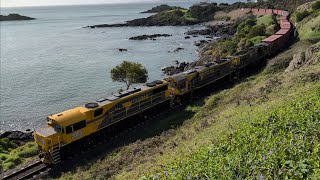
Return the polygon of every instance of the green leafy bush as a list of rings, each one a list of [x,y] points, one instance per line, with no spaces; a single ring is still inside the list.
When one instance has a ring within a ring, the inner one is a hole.
[[[257,36],[250,39],[250,40],[254,45],[258,44],[262,42],[262,40],[266,38],[266,36]]]
[[[250,31],[247,36],[248,38],[252,38],[258,36],[263,36],[267,33],[265,33],[266,26],[263,24],[259,25],[257,25],[251,28]]]
[[[312,9],[315,11],[320,9],[320,1],[319,0],[317,1],[312,5]]]
[[[7,153],[12,149],[17,147],[17,145],[13,142],[11,141],[7,138],[4,138],[0,139],[0,153]]]
[[[298,22],[302,21],[305,17],[309,16],[311,14],[309,12],[305,10],[306,11],[298,12],[297,11],[296,18],[297,23]]]
[[[0,140],[0,145],[1,149],[0,154],[0,172],[1,172],[14,167],[24,162],[27,158],[34,157],[38,154],[38,150],[36,144],[33,142],[29,142],[22,146],[18,146],[7,138],[5,138]]]

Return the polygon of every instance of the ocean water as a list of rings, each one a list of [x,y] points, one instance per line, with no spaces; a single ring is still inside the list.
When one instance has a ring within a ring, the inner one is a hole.
[[[184,39],[184,33],[189,30],[201,28],[200,25],[188,27],[130,27],[93,29],[81,28],[85,26],[104,23],[118,23],[137,18],[151,15],[138,13],[160,4],[160,3],[145,3],[141,4],[127,4],[71,6],[26,7],[20,8],[1,8],[1,14],[17,13],[36,18],[36,20],[28,21],[21,21],[1,22],[1,47],[0,51],[1,65],[0,73],[1,87],[0,131],[35,129],[46,124],[45,117],[95,100],[108,95],[125,85],[121,83],[112,82],[109,71],[115,66],[125,60],[140,62],[148,69],[150,81],[163,78],[161,67],[172,64],[174,60],[185,61],[192,61],[197,60],[196,48],[193,44],[198,38]],[[154,41],[132,41],[127,38],[144,34],[153,34],[162,33],[172,34],[172,37],[161,37]],[[192,2],[173,2],[169,5],[178,5],[184,7],[192,6]],[[169,53],[178,47],[185,49],[176,53]],[[118,52],[116,48],[127,48],[128,52]]]

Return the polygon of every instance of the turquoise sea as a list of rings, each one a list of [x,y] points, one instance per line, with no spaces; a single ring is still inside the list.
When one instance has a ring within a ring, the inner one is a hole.
[[[36,20],[28,21],[21,21],[1,22],[1,46],[0,50],[1,65],[0,78],[1,82],[0,133],[9,130],[19,130],[34,129],[40,126],[44,126],[46,122],[46,116],[104,97],[124,86],[124,84],[112,82],[109,73],[111,68],[125,60],[140,62],[148,69],[150,81],[163,78],[161,67],[172,64],[174,60],[185,61],[193,61],[197,59],[196,48],[192,43],[200,38],[184,39],[184,33],[189,30],[203,27],[199,25],[188,27],[132,27],[91,29],[81,28],[85,26],[104,23],[118,23],[137,18],[145,17],[151,15],[138,13],[160,4],[160,3],[141,3],[137,4],[116,4],[69,6],[30,7],[12,8],[1,8],[1,14],[17,13],[36,18]],[[174,36],[158,38],[154,41],[134,41],[128,40],[129,37],[146,34],[164,33]],[[166,4],[188,7],[195,2],[170,2]],[[185,49],[176,53],[169,53],[178,47]],[[127,48],[128,52],[118,52],[116,48]]]

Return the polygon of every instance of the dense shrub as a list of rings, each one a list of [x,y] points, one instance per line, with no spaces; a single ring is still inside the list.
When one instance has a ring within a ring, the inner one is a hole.
[[[221,47],[220,52],[221,57],[226,57],[227,55],[234,54],[236,51],[237,53],[237,45],[236,41],[232,40],[233,39],[229,39],[221,43]]]
[[[251,38],[249,41],[253,43],[254,45],[258,44],[262,42],[262,40],[266,38],[266,36],[258,36]]]
[[[0,139],[0,172],[14,167],[20,164],[25,161],[25,159],[36,156],[38,153],[37,147],[35,143],[33,142],[26,143],[25,145],[19,147],[14,143],[8,139],[6,138],[2,138],[4,139]]]
[[[252,27],[252,26],[256,25],[256,21],[255,17],[251,17],[249,18],[243,22],[238,25],[237,30],[239,32],[246,26]]]
[[[220,8],[216,3],[207,3],[204,5],[194,5],[190,7],[189,12],[193,18],[204,20],[212,20],[215,12],[221,9]]]
[[[306,11],[301,12],[297,12],[296,17],[296,21],[298,22],[302,21],[305,17],[309,16],[311,14],[309,12],[305,10]]]
[[[0,153],[7,153],[11,150],[9,149],[12,149],[17,147],[18,146],[7,138],[3,138],[1,139],[0,140]]]
[[[275,33],[276,33],[277,29],[277,26],[273,24],[273,25],[268,26],[265,31],[265,32],[267,35],[271,35]]]
[[[319,0],[315,2],[312,6],[312,8],[314,11],[320,9],[320,1]]]
[[[263,23],[262,25],[257,25],[251,28],[249,34],[248,33],[248,38],[252,38],[258,36],[263,36],[265,35],[265,31],[266,27]]]

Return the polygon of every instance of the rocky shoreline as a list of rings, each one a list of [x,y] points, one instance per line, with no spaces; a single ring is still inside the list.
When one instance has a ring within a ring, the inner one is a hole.
[[[161,37],[169,37],[173,35],[167,34],[157,34],[149,35],[143,34],[145,35],[130,37],[129,40],[149,40],[147,39],[152,40],[157,40],[154,38]]]
[[[33,141],[34,137],[33,139],[33,132],[30,130],[28,130],[24,132],[20,131],[7,131],[0,135],[0,139],[4,138],[8,138],[9,140],[14,142],[15,143],[20,146],[28,142]]]
[[[83,27],[86,28],[94,28],[121,27],[136,27],[143,26],[147,27],[152,26],[182,26],[193,25],[201,23],[203,21],[193,20],[182,20],[184,19],[176,20],[167,20],[169,21],[159,19],[155,16],[149,16],[151,17],[137,19],[129,21],[124,22],[126,23],[110,24],[102,24],[89,26]]]
[[[12,13],[14,14],[10,14],[6,16],[7,15],[0,15],[0,21],[11,21],[26,20],[32,20],[36,19],[31,17],[25,16],[23,16],[18,14]]]
[[[236,31],[236,28],[234,28],[233,24],[217,24],[219,25],[214,25],[206,26],[206,28],[204,29],[195,30],[191,30],[185,33],[185,34],[189,36],[192,35],[197,35],[208,36],[215,37],[226,38],[234,35]]]

